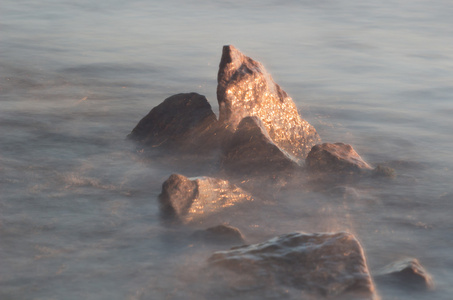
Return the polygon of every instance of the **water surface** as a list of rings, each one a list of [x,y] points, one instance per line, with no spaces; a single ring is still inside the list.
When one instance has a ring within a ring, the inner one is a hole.
[[[283,233],[345,230],[354,233],[363,244],[372,274],[388,263],[404,257],[416,257],[433,276],[436,286],[434,291],[423,293],[377,286],[382,299],[450,299],[453,292],[452,220],[453,114],[453,5],[448,1],[383,1],[369,4],[351,0],[331,1],[201,1],[77,1],[5,1],[0,12],[0,136],[0,294],[2,299],[186,299],[238,298],[214,283],[205,287],[194,279],[217,246],[194,246],[185,236],[198,229],[225,222],[239,228],[252,244]],[[305,178],[295,178],[301,185],[282,190],[245,210],[241,207],[181,228],[166,227],[161,223],[156,199],[163,181],[176,171],[191,176],[202,175],[196,167],[153,159],[143,159],[125,137],[148,111],[169,96],[181,92],[197,92],[206,96],[217,113],[216,77],[223,44],[232,44],[249,56],[260,61],[295,101],[301,113],[318,131],[324,142],[348,142],[371,164],[383,163],[394,167],[399,176],[394,180],[373,180],[347,184],[358,192],[356,197],[334,195],[304,186]],[[282,298],[278,291],[260,297]],[[287,297],[298,298],[298,291],[288,291]]]

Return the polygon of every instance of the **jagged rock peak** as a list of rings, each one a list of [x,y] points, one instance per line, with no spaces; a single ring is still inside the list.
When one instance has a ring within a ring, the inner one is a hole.
[[[256,116],[261,119],[274,143],[298,159],[304,159],[313,145],[321,141],[314,127],[300,117],[296,105],[283,89],[277,84],[273,80],[262,64],[243,54],[232,45],[223,46],[223,52],[219,67],[218,77],[217,96],[219,104],[219,122],[233,132],[243,118],[249,116]]]

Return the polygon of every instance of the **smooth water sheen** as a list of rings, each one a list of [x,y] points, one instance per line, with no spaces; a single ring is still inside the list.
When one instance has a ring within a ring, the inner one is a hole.
[[[364,247],[371,273],[400,258],[415,257],[432,274],[436,287],[434,291],[418,292],[377,285],[381,299],[450,299],[453,294],[453,178],[453,4],[448,0],[423,1],[387,0],[369,3],[354,0],[324,1],[141,1],[3,0],[0,14],[0,299],[246,299],[213,282],[204,283],[196,280],[205,271],[207,257],[220,248],[214,245],[199,246],[187,237],[194,231],[224,222],[239,228],[250,243],[261,242],[279,234],[294,232],[349,231],[356,235]],[[399,176],[393,180],[365,180],[344,185],[342,194],[316,189],[298,177],[288,187],[263,196],[247,206],[231,207],[224,212],[181,227],[169,227],[160,222],[157,198],[163,182],[175,171],[190,176],[207,176],[194,164],[156,158],[143,159],[125,138],[144,115],[168,96],[182,92],[196,92],[206,95],[217,114],[216,79],[222,47],[231,43],[248,56],[260,61],[295,102],[304,119],[314,126],[324,142],[349,142],[369,164],[383,163],[394,168]],[[286,297],[298,299],[300,291],[287,291]],[[280,299],[283,295],[270,293],[258,297]]]

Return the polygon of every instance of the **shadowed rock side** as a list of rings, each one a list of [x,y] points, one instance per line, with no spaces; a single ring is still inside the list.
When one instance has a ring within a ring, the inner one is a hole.
[[[192,237],[199,241],[211,243],[222,244],[238,245],[242,245],[246,242],[241,232],[237,228],[227,225],[222,224],[217,226],[208,228],[205,230],[199,230],[193,233]]]
[[[222,169],[228,172],[244,173],[263,172],[273,172],[286,170],[298,167],[297,162],[282,149],[272,142],[263,124],[259,118],[255,116],[253,117],[245,117],[239,124],[231,139],[223,147],[221,162]]]
[[[275,83],[262,64],[244,55],[234,47],[230,45],[224,46],[218,74],[217,96],[219,104],[219,120],[229,131],[234,131],[242,119],[247,116],[256,116],[261,119],[273,142],[298,159],[304,159],[313,145],[321,141],[314,127],[300,117],[293,101],[279,85]]]
[[[373,169],[357,154],[350,144],[338,143],[333,144],[329,143],[322,143],[314,146],[311,150],[306,159],[305,164],[308,170],[319,172],[328,172],[346,174],[364,173]]]
[[[178,219],[182,221],[191,221],[200,216],[214,213],[240,202],[249,201],[253,201],[253,198],[246,192],[240,188],[226,180],[214,178],[206,177],[188,178],[182,175],[177,174],[173,174],[162,184],[162,191],[158,198],[161,205],[161,210],[164,217]]]
[[[429,290],[434,288],[434,283],[430,274],[426,270],[419,262],[417,259],[410,258],[392,263],[383,268],[376,277],[376,282],[381,283],[394,285],[398,287],[403,288],[414,291]]]
[[[217,130],[217,119],[205,97],[196,93],[180,93],[172,96],[166,99],[160,104],[152,109],[137,125],[127,137],[138,142],[145,146],[163,148],[182,152],[209,151],[216,147],[218,143],[216,136]]]
[[[347,295],[346,299],[376,299],[374,285],[370,276],[362,248],[354,236],[348,233],[342,232],[338,233],[322,233],[316,234],[293,233],[280,236],[260,244],[232,248],[231,250],[217,252],[208,259],[211,265],[223,267],[241,274],[250,274],[260,282],[263,288],[272,283],[281,284],[323,296],[342,296]]]

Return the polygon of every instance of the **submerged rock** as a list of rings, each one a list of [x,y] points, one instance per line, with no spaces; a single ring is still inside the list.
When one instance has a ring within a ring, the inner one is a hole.
[[[145,146],[162,148],[174,150],[179,152],[196,151],[209,151],[219,143],[216,138],[217,128],[217,119],[205,97],[196,93],[180,93],[172,96],[166,99],[160,104],[152,109],[136,126],[128,136],[128,138],[137,141]]]
[[[372,172],[372,176],[375,177],[379,177],[390,178],[392,179],[396,177],[396,173],[395,169],[391,168],[387,166],[381,165],[377,165],[373,171]]]
[[[272,140],[278,146],[298,159],[304,159],[314,144],[319,143],[320,139],[314,127],[300,117],[296,106],[292,100],[271,77],[262,64],[244,55],[232,45],[224,46],[218,74],[217,96],[219,104],[219,121],[229,130],[234,132],[243,118],[249,116],[255,116],[262,120],[264,125]]]
[[[419,262],[418,260],[413,258],[409,258],[389,264],[380,271],[376,277],[376,281],[379,283],[385,283],[395,285],[399,287],[417,291],[421,289],[429,290],[434,288],[434,283],[430,274],[426,270]]]
[[[208,228],[205,230],[199,230],[194,232],[193,236],[195,239],[213,243],[222,244],[232,244],[241,245],[245,243],[245,240],[241,232],[237,228],[227,225],[222,224],[217,226]]]
[[[247,173],[258,172],[276,172],[291,169],[299,166],[292,157],[273,142],[269,136],[261,120],[257,116],[249,117],[242,119],[231,139],[223,147],[221,162],[222,168],[228,171]]]
[[[247,201],[253,201],[253,197],[240,188],[226,180],[214,178],[206,177],[188,178],[182,175],[177,174],[173,174],[162,184],[162,191],[158,198],[161,205],[161,209],[164,217],[176,218],[185,221],[190,221],[200,216],[216,212],[227,207],[233,206],[237,203]]]
[[[276,283],[324,296],[341,296],[348,295],[347,299],[375,299],[375,289],[366,262],[362,247],[352,234],[342,232],[338,233],[321,233],[315,234],[293,233],[280,236],[260,244],[236,247],[228,251],[215,252],[209,259],[209,263],[214,266],[219,266],[240,274],[247,274],[253,276],[265,289],[268,284]]]
[[[312,148],[305,161],[307,169],[311,171],[322,172],[328,172],[346,174],[355,174],[367,172],[373,169],[358,155],[351,145],[341,143],[325,143],[316,145]]]

